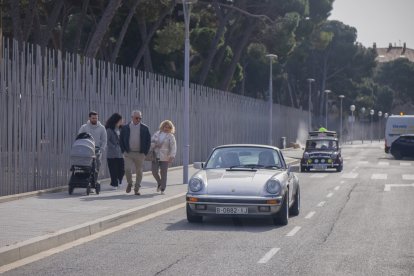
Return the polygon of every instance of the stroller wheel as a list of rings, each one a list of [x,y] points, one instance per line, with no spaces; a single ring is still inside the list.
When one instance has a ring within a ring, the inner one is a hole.
[[[86,193],[89,197],[89,195],[91,191],[91,187],[89,185],[86,189]]]
[[[100,192],[100,184],[96,184],[95,186],[95,190],[96,194],[99,194]]]
[[[69,186],[68,191],[69,195],[72,195],[74,190],[74,187],[70,185]]]

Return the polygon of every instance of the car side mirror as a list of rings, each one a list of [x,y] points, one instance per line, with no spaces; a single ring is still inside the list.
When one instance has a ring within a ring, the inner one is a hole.
[[[288,165],[287,168],[287,173],[289,177],[292,171],[292,169],[291,165]]]
[[[204,167],[204,162],[194,162],[193,167],[196,169],[203,169]]]

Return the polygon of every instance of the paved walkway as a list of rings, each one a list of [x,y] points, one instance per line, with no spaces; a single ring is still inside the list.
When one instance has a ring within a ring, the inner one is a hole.
[[[48,193],[7,202],[0,203],[0,254],[15,248],[19,248],[21,244],[31,243],[46,236],[57,235],[61,232],[71,228],[78,228],[82,225],[95,222],[100,219],[114,222],[117,217],[121,217],[132,210],[142,207],[151,212],[153,206],[159,204],[158,208],[164,208],[165,202],[170,200],[170,205],[178,200],[184,202],[184,195],[187,190],[187,185],[182,184],[182,166],[169,169],[167,188],[164,195],[156,192],[156,183],[150,172],[144,173],[141,191],[141,196],[135,196],[133,192],[126,194],[124,186],[118,190],[112,190],[109,185],[109,179],[101,180],[102,191],[99,195],[93,194],[86,196],[86,189],[75,189],[74,194],[69,197],[68,192]],[[299,149],[295,150],[287,149],[284,154],[287,164],[296,162],[302,151]],[[191,176],[196,170],[190,166],[189,172]]]

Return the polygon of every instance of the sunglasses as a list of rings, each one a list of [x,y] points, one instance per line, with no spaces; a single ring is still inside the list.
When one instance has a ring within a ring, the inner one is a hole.
[[[133,117],[133,119],[141,120],[143,118],[141,117]]]

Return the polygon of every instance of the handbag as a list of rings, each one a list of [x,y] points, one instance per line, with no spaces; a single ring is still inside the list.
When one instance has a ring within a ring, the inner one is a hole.
[[[152,162],[156,160],[156,154],[154,150],[152,149],[150,149],[150,151],[148,153],[145,157],[145,161],[150,161]]]

